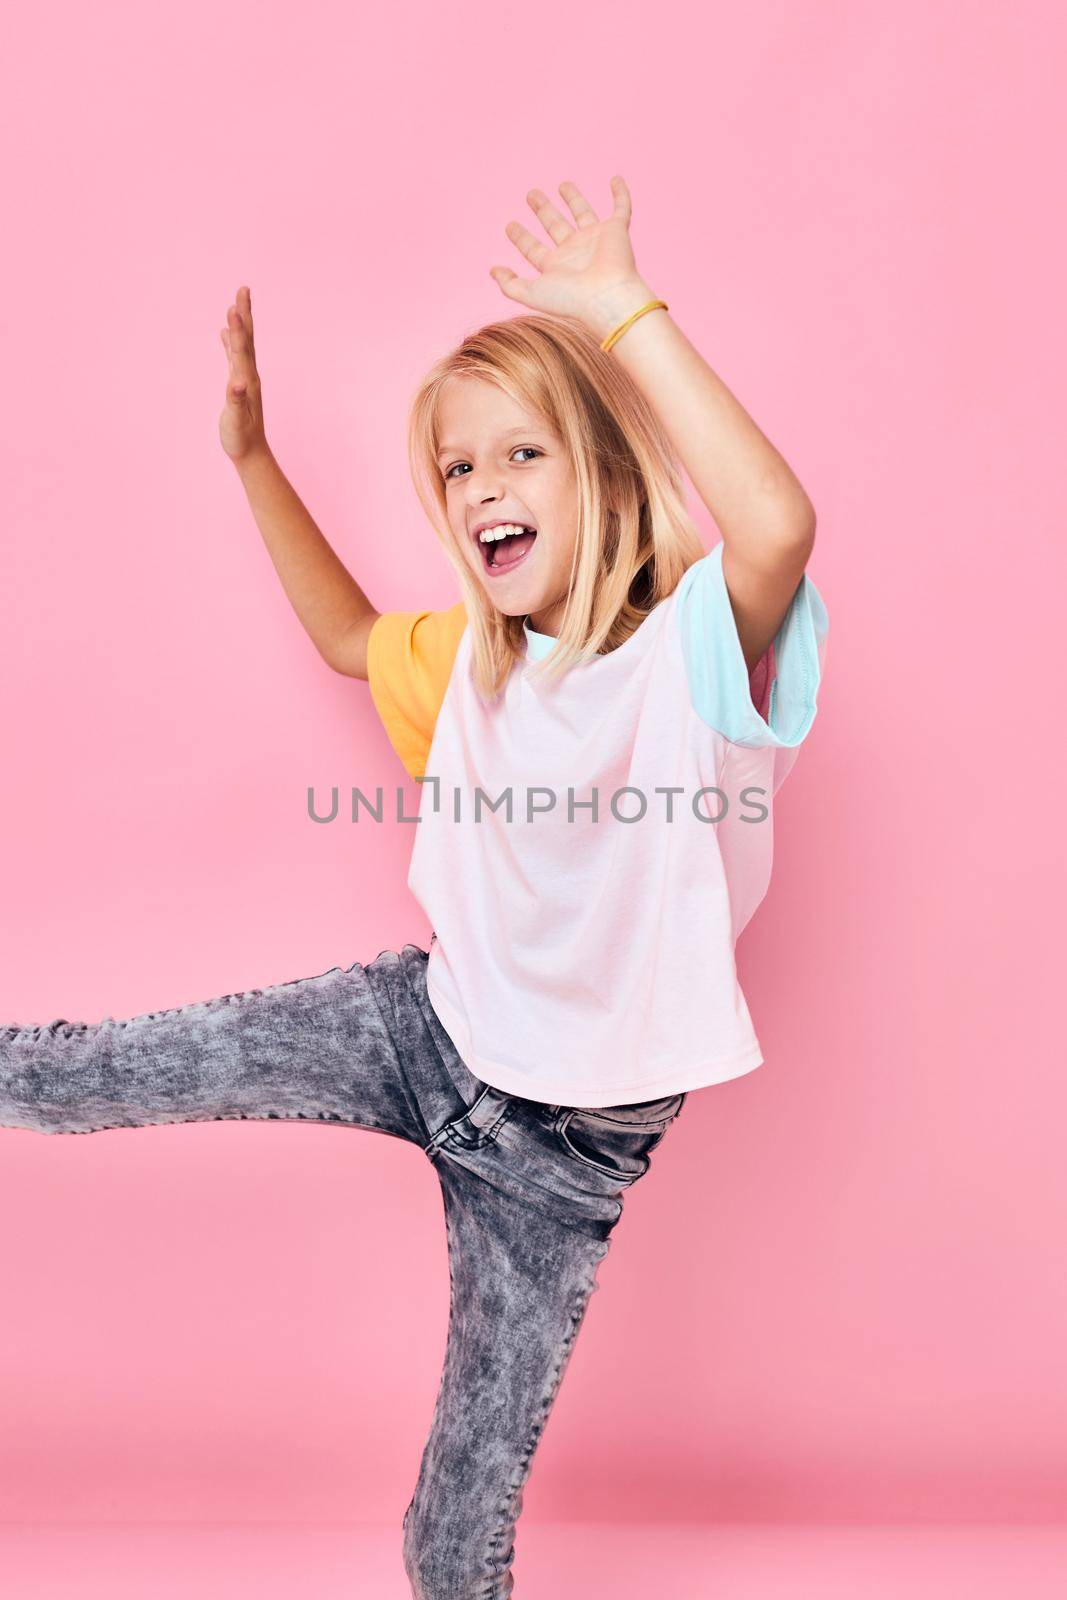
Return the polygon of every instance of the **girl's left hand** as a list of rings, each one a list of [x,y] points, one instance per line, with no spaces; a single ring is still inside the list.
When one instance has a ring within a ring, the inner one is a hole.
[[[629,191],[621,175],[610,179],[615,202],[612,214],[601,221],[573,182],[564,182],[558,187],[576,222],[566,220],[540,189],[530,189],[526,199],[554,243],[554,248],[541,242],[520,223],[510,222],[504,232],[539,271],[537,279],[525,279],[504,265],[489,269],[504,294],[534,310],[577,316],[600,337],[654,295],[637,271],[629,234],[631,208]]]

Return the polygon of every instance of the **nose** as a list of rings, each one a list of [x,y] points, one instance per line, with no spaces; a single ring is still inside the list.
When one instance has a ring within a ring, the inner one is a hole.
[[[480,466],[471,466],[470,471],[463,475],[466,499],[470,505],[481,505],[501,498],[504,491],[503,475],[498,465],[490,463]]]
[[[502,500],[504,492],[500,489],[491,490],[483,486],[474,490],[469,497],[469,504],[473,511],[491,510],[494,505]]]

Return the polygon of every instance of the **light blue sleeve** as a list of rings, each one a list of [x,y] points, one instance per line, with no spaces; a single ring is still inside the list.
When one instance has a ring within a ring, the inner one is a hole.
[[[803,741],[815,718],[817,694],[824,668],[828,622],[827,610],[811,578],[803,575],[773,642],[769,663],[772,674],[769,697],[755,686],[765,675],[766,656],[749,678],[722,569],[723,542],[687,570],[678,586],[678,619],[692,703],[699,717],[731,742],[742,746],[795,748]],[[754,690],[765,715],[753,702]]]

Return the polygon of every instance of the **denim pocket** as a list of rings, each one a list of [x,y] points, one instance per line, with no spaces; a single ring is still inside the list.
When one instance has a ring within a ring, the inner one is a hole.
[[[430,1154],[443,1144],[450,1143],[465,1149],[475,1150],[493,1142],[504,1124],[516,1111],[518,1104],[516,1097],[479,1082],[477,1095],[461,1114],[439,1130],[426,1148],[426,1153]]]
[[[646,1102],[601,1108],[561,1107],[554,1125],[555,1134],[567,1155],[584,1165],[625,1184],[632,1183],[647,1171],[651,1154],[681,1110],[687,1094],[681,1093]]]

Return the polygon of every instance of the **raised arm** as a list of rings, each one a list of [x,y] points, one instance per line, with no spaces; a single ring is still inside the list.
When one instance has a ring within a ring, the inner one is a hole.
[[[613,356],[627,369],[658,414],[690,478],[723,535],[722,571],[748,671],[752,671],[777,633],[800,582],[815,540],[815,511],[792,469],[666,311],[660,306],[639,317],[611,348]],[[529,190],[526,199],[554,245],[547,245],[514,221],[504,230],[540,274],[527,280],[503,265],[489,269],[506,296],[534,309],[576,315],[601,339],[657,296],[636,268],[629,233],[632,203],[623,178],[612,178],[613,211],[601,220],[573,182],[558,187],[575,220],[566,220],[540,189]]]
[[[325,538],[282,471],[267,442],[264,429],[261,384],[256,363],[250,289],[242,285],[227,313],[227,328],[219,333],[229,360],[229,377],[219,427],[222,446],[235,465],[269,554],[291,604],[320,655],[333,670],[352,677],[367,679],[367,636],[379,614]]]

